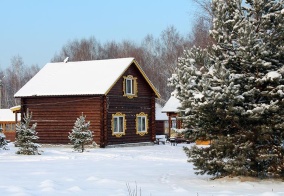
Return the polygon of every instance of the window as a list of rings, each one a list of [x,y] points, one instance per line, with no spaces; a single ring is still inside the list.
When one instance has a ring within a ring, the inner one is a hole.
[[[116,116],[118,117],[114,117],[114,133],[124,132],[123,131],[123,117],[121,116]]]
[[[7,122],[8,123],[5,122],[1,124],[0,125],[0,129],[1,129],[5,132],[11,132],[9,131],[15,132],[16,129],[15,124]]]
[[[12,124],[8,123],[10,124],[5,124],[5,131],[15,131],[15,126],[14,128],[13,124]]]
[[[134,98],[132,97],[137,97],[137,78],[132,76],[133,75],[127,75],[129,76],[124,76],[123,88],[124,96],[128,97],[130,99]]]
[[[127,77],[126,82],[126,94],[133,95],[134,93],[133,84],[133,80],[132,79],[128,79]]]
[[[120,136],[125,135],[126,125],[126,123],[125,114],[119,113],[119,112],[117,113],[112,115],[112,135],[113,135],[117,137],[122,137]]]
[[[176,123],[176,118],[171,118],[172,123],[171,121],[172,125],[171,129],[172,128],[176,129],[177,128]]]
[[[147,114],[146,114],[142,112],[140,114],[136,114],[136,133],[142,136],[148,133],[148,123]]]
[[[141,132],[146,132],[146,117],[145,116],[141,116],[139,117],[138,118],[138,131]]]

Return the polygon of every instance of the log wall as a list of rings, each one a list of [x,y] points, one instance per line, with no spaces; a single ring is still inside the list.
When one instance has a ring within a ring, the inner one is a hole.
[[[103,98],[99,96],[72,96],[68,97],[44,97],[22,98],[22,108],[23,112],[27,111],[32,112],[32,119],[31,123],[37,123],[37,127],[36,129],[40,138],[38,143],[66,144],[70,142],[68,138],[69,133],[72,129],[77,118],[82,114],[86,116],[86,120],[91,122],[90,128],[94,133],[94,138],[95,142],[100,143],[101,118],[100,114],[101,110],[100,100]]]

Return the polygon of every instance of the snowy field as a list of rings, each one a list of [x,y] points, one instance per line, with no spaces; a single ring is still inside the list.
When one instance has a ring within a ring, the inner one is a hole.
[[[11,142],[9,143],[10,150],[0,150],[0,196],[13,195],[22,196],[27,195],[42,196],[46,195],[51,196],[61,195],[108,196],[125,196],[130,195],[127,186],[133,191],[137,185],[138,194],[144,196],[199,196],[254,195],[267,196],[284,195],[284,182],[279,181],[267,180],[263,181],[255,180],[244,181],[237,178],[229,179],[210,180],[210,176],[196,176],[191,164],[187,162],[187,158],[182,149],[182,145],[172,146],[169,144],[163,145],[132,147],[110,148],[102,149],[98,148],[88,149],[88,152],[80,153],[74,152],[70,147],[44,147],[40,148],[45,152],[41,155],[15,155],[16,149]]]

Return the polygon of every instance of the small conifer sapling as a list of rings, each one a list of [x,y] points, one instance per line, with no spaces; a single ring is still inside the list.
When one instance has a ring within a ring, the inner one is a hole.
[[[9,150],[8,145],[5,134],[4,135],[3,130],[4,129],[0,128],[0,149],[8,150],[8,148]]]
[[[73,146],[74,150],[81,152],[84,152],[86,143],[87,144],[90,144],[93,140],[93,138],[92,131],[89,130],[90,124],[89,120],[88,122],[85,121],[86,117],[87,116],[83,116],[83,112],[82,115],[75,121],[74,126],[72,130],[72,132],[70,132],[68,137],[70,140]]]
[[[19,146],[19,148],[17,152],[16,151],[17,154],[32,155],[40,155],[38,149],[41,145],[35,142],[40,138],[37,135],[36,129],[37,123],[32,124],[31,128],[30,125],[30,123],[33,115],[28,113],[27,116],[25,113],[23,119],[19,126],[17,123],[16,128],[16,146]]]

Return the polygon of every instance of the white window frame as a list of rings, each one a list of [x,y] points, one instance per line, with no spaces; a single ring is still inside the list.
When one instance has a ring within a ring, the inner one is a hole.
[[[125,80],[126,84],[125,82],[126,87],[125,85],[126,93],[124,94],[129,95],[134,95],[134,88],[133,81],[134,83],[133,79],[127,78]],[[130,89],[130,93],[129,91]]]
[[[120,133],[124,132],[123,127],[123,123],[124,119],[123,121],[123,116],[116,116],[112,119],[114,119],[114,126],[113,124],[114,128],[114,133]]]
[[[140,135],[141,136],[143,136],[148,133],[148,115],[142,112],[138,114],[136,114],[136,133]],[[141,128],[143,125],[144,122],[144,130],[141,129]]]
[[[138,130],[136,131],[141,132],[147,132],[147,128],[146,123],[147,125],[146,120],[146,116],[138,116],[137,119],[138,117],[137,121],[138,119]]]

